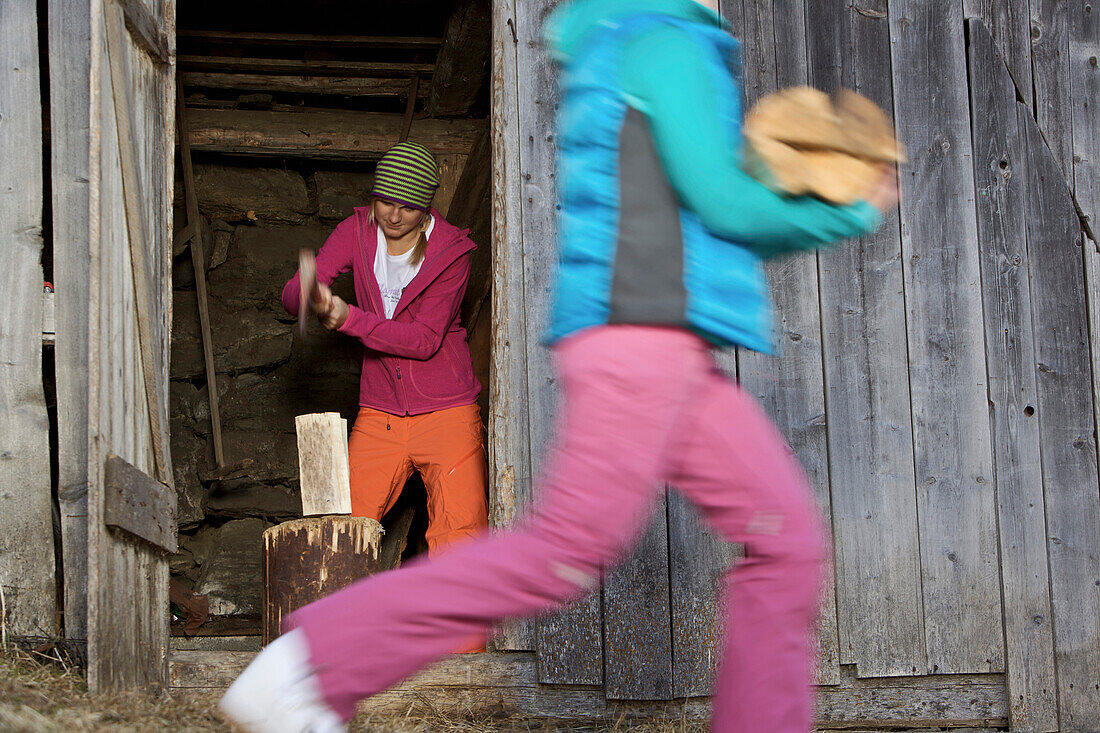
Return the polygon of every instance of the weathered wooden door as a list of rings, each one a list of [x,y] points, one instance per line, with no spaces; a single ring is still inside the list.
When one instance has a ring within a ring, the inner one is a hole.
[[[88,408],[88,619],[89,685],[93,692],[164,685],[167,672],[168,620],[168,554],[175,551],[175,499],[168,447],[168,341],[170,330],[170,242],[174,108],[173,42],[175,9],[172,0],[91,0],[91,41]]]

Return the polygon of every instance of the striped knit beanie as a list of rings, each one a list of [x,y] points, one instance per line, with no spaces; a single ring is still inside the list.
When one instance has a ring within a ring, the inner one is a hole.
[[[401,142],[389,149],[377,163],[371,195],[386,200],[423,211],[427,211],[440,181],[437,164],[429,150],[421,144],[409,142]]]

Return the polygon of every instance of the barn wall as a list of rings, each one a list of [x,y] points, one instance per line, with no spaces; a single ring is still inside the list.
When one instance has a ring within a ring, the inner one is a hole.
[[[35,0],[6,2],[0,16],[0,170],[0,291],[4,294],[0,302],[0,589],[4,598],[4,617],[0,619],[7,633],[50,636],[57,632],[56,600],[48,422],[42,378],[42,208],[43,200],[42,113],[40,99],[38,28]]]

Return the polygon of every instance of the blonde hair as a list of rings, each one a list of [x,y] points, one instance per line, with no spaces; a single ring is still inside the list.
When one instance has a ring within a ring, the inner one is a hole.
[[[424,258],[428,243],[427,234],[427,230],[431,223],[432,219],[430,212],[424,211],[422,220],[420,226],[420,235],[416,243],[413,248],[410,258],[410,264],[415,266],[419,264]],[[374,205],[380,198],[371,196],[368,208],[368,223],[372,225],[376,225],[376,217],[374,211]]]

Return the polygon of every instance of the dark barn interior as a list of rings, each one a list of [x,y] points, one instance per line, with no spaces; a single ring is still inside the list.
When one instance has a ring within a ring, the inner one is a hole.
[[[304,341],[280,302],[281,287],[294,272],[299,247],[319,248],[334,226],[366,202],[377,156],[403,138],[422,143],[435,153],[443,179],[434,204],[452,223],[469,228],[478,249],[462,313],[487,411],[490,322],[490,150],[487,119],[490,16],[488,2],[449,0],[357,3],[333,0],[303,4],[280,2],[209,1],[180,4],[177,25],[178,81],[190,164],[177,158],[171,392],[171,446],[179,508],[179,553],[172,560],[172,575],[210,600],[211,620],[199,634],[246,636],[258,633],[261,602],[260,535],[269,526],[301,515],[294,416],[314,412],[338,412],[351,423],[357,410],[360,349],[356,342],[313,323]],[[384,551],[397,558],[422,552],[425,517],[423,486],[414,475],[397,506],[382,521],[387,530]],[[336,291],[354,303],[350,276],[341,277]],[[213,371],[204,355],[204,342],[211,348]],[[191,254],[201,252],[202,268],[195,268]]]

